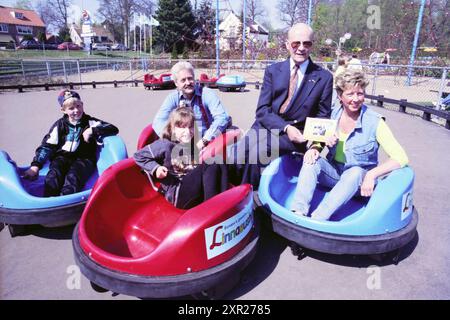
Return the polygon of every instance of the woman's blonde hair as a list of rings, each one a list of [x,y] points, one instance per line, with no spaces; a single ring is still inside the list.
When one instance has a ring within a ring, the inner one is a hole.
[[[369,83],[369,82],[365,75],[362,71],[351,69],[347,69],[346,71],[340,74],[336,78],[335,83],[336,89],[338,96],[341,96],[344,90],[349,87],[359,86],[363,89],[365,89]]]
[[[162,138],[167,139],[172,141],[174,127],[179,127],[186,128],[184,127],[194,128],[194,124],[195,120],[194,115],[191,109],[186,107],[179,107],[171,112],[169,116],[169,120],[167,124],[164,128],[162,134]]]

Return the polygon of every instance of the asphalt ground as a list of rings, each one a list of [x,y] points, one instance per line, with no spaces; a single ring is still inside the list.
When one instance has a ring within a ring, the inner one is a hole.
[[[340,256],[310,252],[306,258],[299,260],[292,254],[286,240],[263,228],[261,232],[261,242],[256,257],[244,273],[238,286],[226,295],[225,299],[261,299],[272,300],[295,299],[450,299],[450,293],[450,233],[449,222],[450,206],[448,199],[450,183],[450,152],[450,131],[433,123],[427,122],[418,117],[374,107],[376,111],[384,115],[393,132],[408,154],[410,163],[416,174],[414,189],[414,203],[419,213],[418,235],[402,252],[399,263],[381,262],[362,256]],[[28,235],[11,238],[7,228],[0,232],[0,299],[97,299],[106,300],[137,299],[129,296],[110,293],[98,293],[91,289],[89,282],[84,276],[78,277],[73,256],[71,239],[73,226],[57,228],[33,228]],[[50,126],[61,114],[56,101],[57,91],[41,92],[11,93],[0,94],[0,149],[5,150],[19,165],[26,165],[31,161],[35,149]],[[110,122],[119,127],[121,136],[126,143],[129,156],[135,151],[139,133],[150,122],[168,92],[164,91],[147,91],[140,87],[108,88],[79,90],[87,113]],[[253,120],[259,91],[251,87],[245,93],[218,93],[236,125],[244,129],[249,128]]]

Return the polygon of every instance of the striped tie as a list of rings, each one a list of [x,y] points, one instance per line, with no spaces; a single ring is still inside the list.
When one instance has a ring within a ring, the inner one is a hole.
[[[280,108],[280,113],[284,113],[286,110],[293,96],[297,85],[298,77],[297,70],[298,72],[299,66],[300,65],[295,64],[293,73],[290,78],[289,90],[287,99],[285,101]]]

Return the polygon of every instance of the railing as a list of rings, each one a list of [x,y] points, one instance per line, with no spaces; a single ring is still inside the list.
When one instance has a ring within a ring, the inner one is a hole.
[[[437,117],[445,120],[445,128],[450,130],[450,112],[443,111],[434,109],[435,108],[414,104],[409,102],[405,99],[397,100],[391,98],[387,98],[382,95],[376,96],[370,95],[366,95],[366,99],[376,100],[379,107],[384,107],[384,103],[388,103],[395,104],[399,106],[399,112],[406,113],[406,109],[409,108],[415,110],[422,111],[422,119],[427,121],[431,121],[431,114]]]
[[[87,86],[91,86],[95,89],[99,85],[106,85],[113,84],[117,88],[119,84],[134,84],[135,88],[140,83],[144,82],[142,80],[138,80],[128,80],[116,81],[118,80],[110,81],[104,81],[80,82],[58,83],[33,84],[27,85],[14,85],[0,86],[0,90],[16,90],[20,93],[24,92],[24,89],[37,88],[44,88],[47,92],[51,88],[58,87],[74,89],[76,85],[80,87]]]

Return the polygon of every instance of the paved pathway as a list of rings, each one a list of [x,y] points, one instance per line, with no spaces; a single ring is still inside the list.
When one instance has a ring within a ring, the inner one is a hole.
[[[315,253],[300,262],[294,257],[283,239],[263,230],[261,246],[255,259],[245,273],[239,286],[226,296],[231,299],[441,299],[450,299],[450,246],[450,206],[448,199],[450,183],[450,151],[450,131],[416,117],[378,108],[374,109],[386,116],[388,123],[407,152],[416,174],[414,198],[419,214],[418,237],[406,249],[399,265],[383,265],[378,269],[372,269],[376,262],[365,257],[337,256]],[[82,276],[80,289],[71,290],[67,287],[74,263],[71,242],[71,227],[52,229],[36,229],[29,235],[12,239],[6,229],[0,232],[0,299],[136,299],[125,295],[100,294],[92,290],[87,279]],[[56,102],[57,91],[18,94],[14,93],[0,94],[0,149],[6,150],[17,163],[26,164],[31,160],[34,150],[53,121],[61,114]],[[85,89],[79,92],[85,103],[85,112],[115,124],[121,129],[120,134],[125,141],[130,155],[136,150],[137,137],[142,129],[148,125],[168,91],[147,91],[142,88],[123,87],[119,88]],[[249,128],[252,123],[259,91],[251,88],[245,93],[218,93],[233,117],[234,123],[242,128]],[[372,273],[380,271],[382,288],[373,290],[367,288],[367,282]]]

